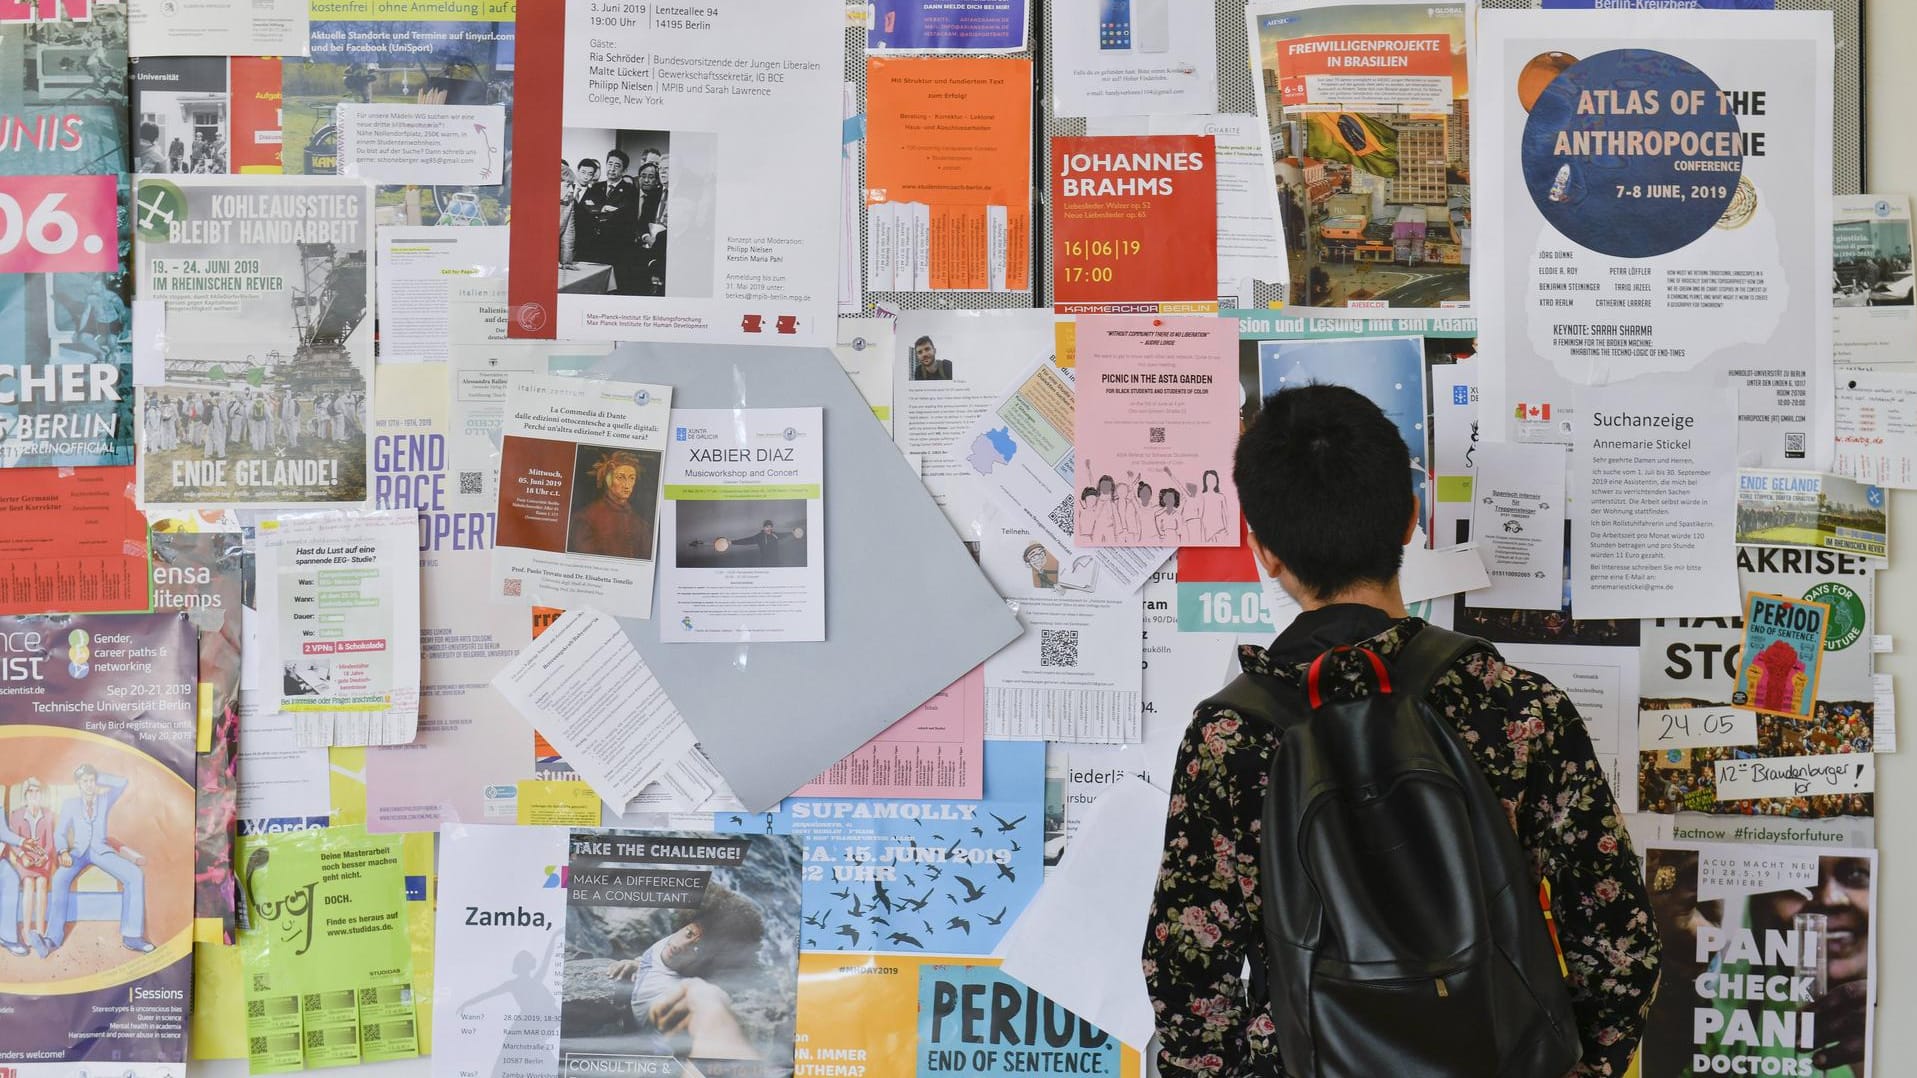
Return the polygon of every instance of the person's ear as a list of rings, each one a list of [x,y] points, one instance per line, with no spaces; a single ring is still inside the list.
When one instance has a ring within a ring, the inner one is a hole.
[[[1267,576],[1274,580],[1279,579],[1284,570],[1283,564],[1276,554],[1263,544],[1256,535],[1247,530],[1247,537],[1252,554]]]

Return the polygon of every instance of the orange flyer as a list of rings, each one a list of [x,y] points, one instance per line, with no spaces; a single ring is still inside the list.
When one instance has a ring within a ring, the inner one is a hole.
[[[1217,194],[1213,135],[1061,137],[1052,139],[1053,303],[1059,313],[1196,313],[1217,311]]]
[[[873,291],[1028,291],[1031,287],[1031,177],[1032,63],[1024,58],[868,58],[867,63],[866,215],[868,248],[867,289]]]
[[[134,467],[20,468],[8,472],[8,485],[0,494],[0,614],[137,612],[149,609],[147,520],[135,504]]]

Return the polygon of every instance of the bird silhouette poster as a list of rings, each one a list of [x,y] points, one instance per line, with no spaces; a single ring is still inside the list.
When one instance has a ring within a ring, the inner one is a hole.
[[[947,954],[989,954],[1037,890],[1042,879],[1042,834],[1045,743],[986,741],[984,795],[981,801],[837,798],[788,798],[777,813],[717,815],[714,829],[723,832],[793,834],[804,850],[802,949],[809,951],[868,951]]]

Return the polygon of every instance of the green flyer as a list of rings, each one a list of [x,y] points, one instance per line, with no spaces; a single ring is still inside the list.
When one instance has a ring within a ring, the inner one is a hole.
[[[246,904],[245,930],[239,935],[246,972],[247,1036],[251,1073],[266,1074],[413,1057],[419,1054],[401,836],[370,835],[357,826],[242,837],[239,854]]]

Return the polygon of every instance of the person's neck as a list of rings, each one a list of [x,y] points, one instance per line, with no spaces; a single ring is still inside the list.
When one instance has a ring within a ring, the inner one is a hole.
[[[1386,583],[1362,582],[1328,596],[1292,596],[1303,610],[1310,611],[1341,604],[1363,605],[1375,608],[1396,619],[1409,616],[1396,577]]]

